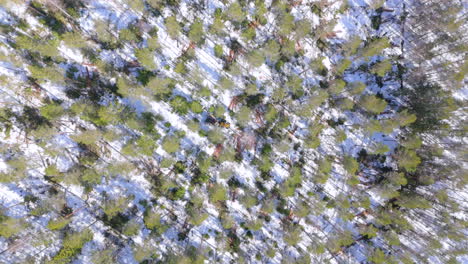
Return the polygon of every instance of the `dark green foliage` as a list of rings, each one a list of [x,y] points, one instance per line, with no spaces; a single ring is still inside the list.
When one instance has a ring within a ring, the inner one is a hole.
[[[21,219],[18,219],[6,216],[1,212],[0,213],[0,237],[9,238],[21,232],[26,226],[25,222]]]
[[[200,103],[196,101],[192,101],[190,104],[190,108],[192,112],[197,113],[202,113],[203,109],[203,107]]]
[[[214,53],[216,57],[221,58],[222,58],[223,54],[223,46],[218,44],[217,43],[214,47]]]
[[[438,128],[442,128],[446,126],[445,120],[450,116],[451,111],[456,109],[451,93],[442,89],[439,85],[422,80],[420,80],[411,87],[408,87],[402,92],[406,102],[410,111],[416,115],[416,121],[411,126],[415,131],[420,132],[430,131]]]
[[[69,263],[76,255],[80,253],[82,248],[86,242],[93,240],[93,234],[91,230],[87,229],[86,230],[74,233],[68,234],[65,238],[63,242],[61,250],[47,263]]]
[[[35,1],[31,1],[30,6],[32,8],[38,12],[33,13],[38,17],[38,18],[41,23],[48,27],[53,31],[59,34],[62,34],[66,31],[65,20],[61,13],[57,12],[48,12],[43,5]]]
[[[226,13],[227,17],[231,19],[233,21],[238,23],[242,21],[245,17],[242,8],[238,2],[233,2],[228,8],[226,11]]]
[[[147,85],[151,78],[155,76],[154,72],[150,71],[152,70],[143,69],[139,69],[138,72],[138,74],[136,78],[142,85]]]
[[[149,70],[154,70],[156,66],[155,62],[154,61],[154,56],[152,52],[149,48],[143,48],[135,51],[135,55],[142,66],[143,66]]]
[[[57,103],[50,103],[40,108],[41,115],[48,119],[49,121],[53,121],[53,120],[58,118],[62,115],[64,114],[64,109]]]
[[[169,199],[175,200],[179,200],[183,198],[185,194],[185,189],[183,188],[178,187],[178,188],[171,189],[169,193]]]
[[[174,110],[176,112],[183,115],[188,113],[190,105],[186,99],[183,97],[178,95],[171,99],[170,104],[171,106]]]
[[[169,36],[172,38],[177,38],[179,34],[181,29],[175,17],[173,16],[166,18],[165,25],[166,26]]]
[[[168,136],[163,139],[162,146],[165,151],[169,153],[173,153],[179,150],[180,144],[179,139],[173,136]]]
[[[203,25],[202,21],[198,19],[190,26],[188,37],[189,36],[190,40],[198,44],[200,44],[202,41],[204,36]]]
[[[226,190],[224,186],[220,184],[216,184],[209,189],[210,202],[215,203],[226,200],[227,198],[227,194]]]
[[[378,114],[382,112],[383,112],[387,105],[387,103],[383,100],[373,95],[367,95],[362,97],[360,101],[360,105],[368,111],[374,114]]]
[[[420,164],[421,160],[415,152],[411,150],[406,149],[402,149],[398,154],[398,163],[399,167],[403,168],[408,171],[410,172],[414,172],[419,164]]]

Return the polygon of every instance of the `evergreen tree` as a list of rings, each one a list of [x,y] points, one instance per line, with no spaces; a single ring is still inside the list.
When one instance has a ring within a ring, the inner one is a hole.
[[[203,24],[201,20],[197,19],[190,27],[188,36],[190,40],[198,44],[200,44],[203,39],[204,35]]]
[[[280,45],[274,40],[269,40],[266,44],[263,50],[264,56],[269,60],[272,62],[276,62],[279,59],[280,55]]]
[[[176,39],[178,36],[181,30],[181,28],[178,22],[177,21],[175,16],[171,16],[167,18],[166,17],[165,24],[167,32],[171,38]]]
[[[260,51],[255,50],[251,52],[247,55],[247,60],[251,66],[252,65],[253,67],[257,67],[261,66],[264,62],[265,58],[264,57]]]
[[[376,76],[384,77],[388,71],[389,72],[391,70],[392,66],[391,62],[389,60],[386,60],[379,62],[372,66],[371,71],[371,73],[378,75]]]
[[[170,104],[174,111],[180,114],[184,115],[188,113],[190,104],[188,102],[184,97],[178,95],[171,99]]]
[[[169,153],[173,153],[178,151],[180,147],[180,144],[179,139],[173,136],[168,136],[164,138],[162,143],[162,147],[165,151]]]
[[[363,48],[362,52],[362,56],[365,57],[369,57],[377,55],[381,53],[385,48],[389,48],[390,47],[390,43],[388,38],[386,37],[382,37],[384,38],[378,38],[370,42]]]
[[[210,32],[219,36],[223,36],[221,35],[225,34],[224,32],[224,24],[223,20],[219,17],[215,17],[211,26],[210,27]]]
[[[244,20],[245,16],[241,6],[240,6],[239,2],[235,1],[227,8],[226,13],[227,17],[231,20],[235,22],[239,23]]]
[[[150,70],[154,70],[156,67],[156,65],[154,61],[154,57],[152,51],[148,48],[141,48],[143,49],[139,49],[135,50],[135,55],[138,60],[142,65],[143,66]]]
[[[293,31],[294,25],[294,16],[290,14],[286,13],[283,13],[279,20],[279,33],[282,35],[288,35]]]
[[[240,125],[242,126],[246,126],[251,119],[251,112],[250,108],[246,106],[242,106],[240,110],[236,113],[236,118]]]
[[[384,111],[387,106],[387,104],[384,100],[377,97],[378,96],[370,95],[366,95],[360,98],[360,105],[366,110],[371,113],[376,114],[378,114]]]
[[[67,32],[62,35],[62,38],[65,44],[66,45],[73,48],[84,48],[88,45],[86,45],[86,41],[82,36],[82,35],[76,32]]]

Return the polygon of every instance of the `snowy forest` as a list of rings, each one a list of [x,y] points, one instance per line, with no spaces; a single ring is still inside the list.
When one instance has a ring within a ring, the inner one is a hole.
[[[468,3],[462,0],[9,0],[0,0],[0,263],[187,264],[219,263],[286,264],[385,264],[468,264],[468,33]]]

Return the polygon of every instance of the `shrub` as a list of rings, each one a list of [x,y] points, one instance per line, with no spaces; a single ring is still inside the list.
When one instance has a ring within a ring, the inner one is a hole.
[[[230,90],[233,86],[234,88],[234,82],[230,79],[226,77],[222,77],[218,82],[218,86],[222,89],[225,90]]]
[[[115,216],[119,213],[124,211],[126,209],[127,205],[127,201],[125,197],[119,197],[118,199],[114,200],[109,200],[104,203],[103,209],[108,218],[111,218]]]
[[[303,109],[306,113],[309,112],[313,111],[326,101],[328,98],[328,94],[326,91],[322,90],[318,90],[315,95],[313,95],[305,105],[304,107],[303,105]]]
[[[360,46],[362,42],[362,39],[358,36],[353,36],[348,42],[344,43],[343,48],[344,51],[347,56],[353,55],[356,53]]]
[[[114,259],[115,255],[114,250],[113,248],[110,248],[102,250],[97,250],[94,252],[93,253],[91,257],[92,263],[102,263],[107,264],[114,263]]]
[[[213,113],[216,117],[223,117],[225,113],[225,107],[222,105],[219,104],[215,106]]]
[[[269,104],[267,107],[266,111],[264,115],[265,120],[268,122],[272,123],[276,119],[278,115],[278,111],[276,109],[273,104]]]
[[[167,96],[171,94],[174,86],[174,83],[171,79],[167,78],[156,77],[152,79],[147,83],[147,87],[157,96]]]
[[[242,106],[240,110],[236,113],[236,118],[240,125],[243,126],[247,125],[250,120],[251,112],[250,108],[246,106]]]
[[[348,98],[343,98],[339,100],[338,100],[337,104],[339,108],[343,110],[344,111],[353,109],[354,105],[354,101]]]
[[[208,172],[209,168],[210,168],[212,159],[203,152],[197,157],[197,161],[198,167],[202,173],[204,173]]]
[[[42,39],[34,38],[32,39],[28,36],[23,35],[19,35],[16,39],[16,43],[20,49],[25,49],[29,50],[33,52],[38,52],[41,56],[50,57],[58,57],[58,47],[60,43],[59,39],[55,38],[51,39]]]
[[[145,260],[150,259],[153,254],[153,253],[155,250],[150,246],[148,245],[151,243],[144,242],[142,246],[138,245],[136,245],[133,249],[133,255],[135,259],[138,263],[144,263]]]
[[[206,213],[202,212],[198,210],[192,210],[194,211],[190,213],[190,223],[196,226],[198,226],[204,222],[208,217],[209,215]]]
[[[127,222],[123,228],[122,233],[127,236],[132,236],[137,235],[140,229],[140,225],[136,220],[132,220],[128,222]]]
[[[246,227],[251,230],[253,231],[257,231],[261,229],[263,225],[263,220],[259,218],[255,219],[257,220],[249,221],[246,226]]]
[[[282,35],[288,35],[293,31],[294,25],[294,16],[288,13],[284,13],[280,18],[279,21],[279,33]]]
[[[347,138],[346,132],[344,130],[340,129],[341,130],[337,130],[337,133],[335,137],[336,141],[340,143],[346,140]]]
[[[381,249],[377,248],[372,252],[368,258],[369,261],[374,263],[377,264],[386,263],[387,258],[384,253]]]
[[[292,91],[294,95],[294,96],[298,98],[302,96],[304,92],[303,89],[302,85],[303,81],[301,78],[295,75],[294,75],[287,81],[286,86],[286,87]]]
[[[399,112],[396,118],[397,118],[398,122],[401,127],[404,127],[415,122],[417,119],[416,115],[414,114],[409,114],[407,109],[406,111],[406,109],[401,112]]]
[[[224,134],[221,129],[217,128],[213,128],[215,129],[210,130],[207,135],[209,140],[214,144],[218,144],[223,142],[225,140],[224,135]]]
[[[147,45],[149,49],[153,51],[155,50],[159,50],[161,47],[161,46],[157,38],[157,35],[147,39]]]
[[[391,60],[386,60],[382,61],[373,65],[370,71],[371,71],[371,73],[375,74],[381,77],[384,77],[386,73],[392,69],[392,65],[390,61]]]
[[[158,9],[164,6],[165,1],[163,0],[147,0],[147,3],[153,8]]]
[[[135,34],[133,30],[127,28],[125,29],[120,30],[119,35],[119,39],[125,41],[137,41],[138,39],[137,35]]]
[[[242,204],[247,208],[250,208],[257,205],[258,201],[256,196],[254,195],[245,195],[241,200]]]
[[[81,179],[82,181],[87,184],[92,185],[97,184],[101,182],[101,175],[96,172],[95,170],[91,169],[86,169],[82,172]]]
[[[377,232],[378,230],[372,225],[368,225],[360,231],[360,234],[365,237],[369,239],[373,238],[377,236]]]
[[[87,229],[86,230],[79,232],[68,234],[65,238],[62,245],[62,249],[55,255],[49,263],[69,263],[77,254],[81,252],[81,250],[85,243],[93,239],[93,234],[91,230]]]
[[[360,103],[363,108],[369,112],[373,113],[374,114],[378,114],[384,111],[387,105],[386,101],[377,97],[373,95],[366,95],[361,98]]]
[[[349,174],[353,175],[356,173],[359,168],[359,163],[353,157],[349,156],[345,156],[343,161],[343,165],[345,169]]]
[[[329,87],[330,92],[335,95],[341,93],[346,85],[346,84],[343,80],[339,79],[336,79],[332,81]]]
[[[281,52],[284,56],[289,57],[293,56],[295,53],[296,52],[295,41],[288,39],[286,39],[283,43],[282,47],[281,48]]]
[[[214,53],[216,57],[221,58],[222,58],[224,53],[223,50],[223,46],[218,44],[217,43],[214,47]]]
[[[141,13],[144,11],[145,6],[145,2],[142,0],[131,0],[133,1],[129,1],[128,3],[132,9],[136,12]]]
[[[163,224],[161,220],[161,216],[158,212],[151,211],[145,215],[143,220],[146,227],[147,228],[152,231],[159,235],[163,233],[167,230],[169,226],[165,224]]]
[[[47,225],[47,228],[51,230],[60,230],[62,229],[71,222],[71,219],[60,218],[55,220],[50,220]]]
[[[190,104],[188,102],[184,97],[178,95],[174,97],[170,102],[171,107],[175,110],[174,111],[180,114],[184,115],[188,113]]]
[[[22,231],[25,227],[25,223],[20,219],[17,219],[6,216],[0,215],[0,237],[9,238],[17,234]]]
[[[268,158],[263,158],[261,162],[260,161],[259,169],[260,171],[265,172],[269,172],[274,165],[272,161]]]
[[[135,50],[135,55],[140,63],[146,68],[150,70],[154,70],[156,67],[154,60],[153,52],[148,48],[141,48],[143,49],[139,49]]]
[[[382,38],[376,39],[372,41],[367,45],[363,48],[362,55],[362,56],[367,57],[378,55],[382,50],[391,46],[388,38],[386,37]]]
[[[236,1],[231,4],[226,11],[226,14],[228,17],[229,18],[235,22],[241,22],[245,17],[244,13],[242,10],[242,8],[238,2]]]
[[[173,153],[178,151],[180,147],[180,144],[179,139],[173,136],[169,136],[165,137],[162,143],[162,147],[165,151],[169,153]]]
[[[178,200],[182,199],[185,195],[185,189],[181,187],[177,187],[172,189],[171,188],[168,198],[172,200]]]
[[[197,101],[192,101],[190,105],[190,107],[191,111],[198,114],[199,113],[203,112],[203,106]]]
[[[227,198],[227,192],[223,185],[219,184],[216,184],[210,188],[209,191],[209,195],[211,203],[215,203],[221,201],[225,201]]]
[[[274,40],[269,40],[265,46],[263,50],[263,52],[266,58],[271,61],[274,62],[278,60],[280,55],[280,45]]]
[[[300,242],[302,230],[301,230],[300,226],[292,226],[286,230],[283,238],[286,243],[291,246],[295,246],[296,245]]]
[[[72,48],[83,48],[87,46],[86,41],[82,36],[82,35],[76,32],[67,32],[62,35],[62,38],[66,45]]]
[[[146,156],[151,156],[156,148],[156,143],[153,139],[146,135],[142,135],[136,142],[137,148],[138,146],[138,151],[142,154]]]
[[[398,166],[405,169],[406,171],[411,172],[417,171],[416,170],[417,166],[421,163],[421,160],[415,151],[406,149],[403,150],[398,152],[397,159]]]
[[[202,41],[204,36],[203,25],[202,21],[200,19],[196,19],[195,21],[190,27],[188,36],[190,40],[198,44]]]
[[[40,67],[32,65],[28,66],[28,68],[31,73],[31,77],[38,80],[49,80],[52,82],[59,83],[63,83],[64,81],[64,74],[63,74],[61,69],[55,69],[57,68],[51,66],[47,67]]]
[[[224,148],[221,154],[218,159],[219,162],[222,163],[226,161],[235,161],[235,157],[236,153],[234,149],[231,147],[228,147]]]
[[[221,226],[222,225],[224,229],[229,229],[233,227],[235,223],[235,222],[231,215],[224,213],[220,215]]]
[[[311,211],[309,205],[303,202],[299,203],[301,204],[298,204],[297,209],[293,212],[299,217],[305,217],[309,215]]]
[[[224,34],[224,23],[222,19],[218,17],[215,17],[214,21],[213,19],[213,23],[210,27],[210,32],[216,35],[221,36]]]
[[[357,95],[362,93],[365,90],[366,86],[363,82],[354,82],[349,85],[349,93],[353,95]]]
[[[351,64],[352,64],[351,60],[347,59],[343,59],[336,67],[335,69],[337,74],[340,75],[342,75],[346,69],[348,69]]]
[[[295,38],[298,40],[302,39],[309,35],[311,31],[312,26],[309,20],[305,19],[301,19],[295,23]]]
[[[255,28],[251,27],[247,27],[242,33],[241,35],[244,40],[247,41],[253,40],[256,36],[256,32]]]
[[[84,131],[79,134],[71,135],[70,137],[76,142],[82,144],[89,145],[97,143],[97,142],[101,137],[102,135],[100,131],[98,130],[88,130]]]
[[[177,38],[181,29],[175,17],[176,16],[171,16],[166,19],[165,24],[167,31],[170,37],[174,39]]]

